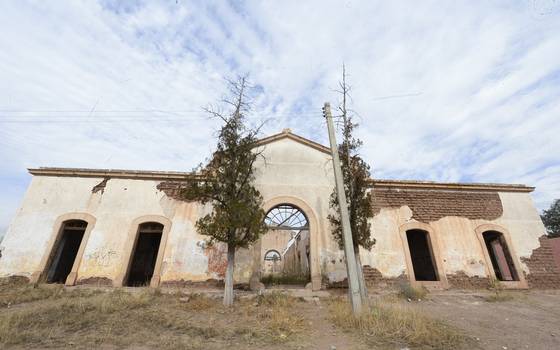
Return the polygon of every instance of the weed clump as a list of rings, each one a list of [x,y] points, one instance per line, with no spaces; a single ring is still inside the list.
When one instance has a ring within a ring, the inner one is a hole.
[[[413,286],[409,283],[403,283],[399,285],[399,295],[404,298],[409,300],[410,301],[417,301],[423,299],[427,296],[428,292],[426,288],[422,287],[415,287]]]
[[[274,291],[272,292],[258,295],[256,300],[258,306],[281,307],[288,307],[293,305],[293,303],[299,302],[297,299],[282,292],[278,291]]]
[[[196,311],[205,310],[210,310],[216,307],[218,304],[216,301],[203,294],[198,293],[194,293],[185,297],[187,302],[186,303],[186,308],[190,310]],[[185,300],[184,298],[180,300]]]
[[[493,293],[484,299],[488,302],[499,302],[510,301],[514,299],[514,296],[510,293],[504,292],[505,288],[503,284],[499,280],[495,279],[491,279],[489,283],[489,290]]]

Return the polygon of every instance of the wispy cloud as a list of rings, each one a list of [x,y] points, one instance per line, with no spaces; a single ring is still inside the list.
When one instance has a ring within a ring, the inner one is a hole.
[[[378,177],[463,181],[527,183],[538,187],[534,197],[540,209],[548,206],[552,199],[560,197],[560,122],[560,5],[554,1],[537,0],[513,3],[459,2],[286,1],[278,3],[255,1],[233,2],[194,2],[180,1],[80,1],[64,2],[10,1],[0,2],[0,168],[1,172],[0,227],[9,224],[29,180],[25,167],[46,166],[188,170],[203,160],[212,150],[217,122],[206,118],[201,107],[220,98],[224,91],[223,78],[249,72],[257,90],[254,123],[270,118],[262,133],[274,133],[287,126],[304,136],[326,144],[326,135],[320,112],[323,101],[337,102],[336,89],[343,61],[350,74],[354,109],[361,115],[360,137],[366,142],[363,151]]]

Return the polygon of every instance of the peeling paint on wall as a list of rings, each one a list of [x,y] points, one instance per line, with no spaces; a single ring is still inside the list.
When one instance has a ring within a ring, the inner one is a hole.
[[[204,250],[205,255],[208,257],[208,273],[216,276],[220,278],[225,278],[225,275],[227,267],[227,246],[224,244],[212,244],[214,245],[207,246]]]
[[[167,196],[176,200],[183,200],[183,199],[180,195],[181,190],[185,187],[185,182],[183,181],[161,181],[163,182],[159,182],[159,183],[156,187],[159,191],[163,191]]]
[[[93,187],[91,192],[94,193],[101,191],[101,194],[103,194],[108,181],[109,181],[110,178],[106,177],[108,178],[105,178],[99,183]]]

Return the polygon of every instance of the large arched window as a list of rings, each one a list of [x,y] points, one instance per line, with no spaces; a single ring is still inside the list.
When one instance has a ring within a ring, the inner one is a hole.
[[[267,214],[265,218],[265,222],[269,228],[273,229],[286,230],[308,230],[308,221],[304,213],[297,207],[286,204],[282,204],[275,207],[270,210]]]

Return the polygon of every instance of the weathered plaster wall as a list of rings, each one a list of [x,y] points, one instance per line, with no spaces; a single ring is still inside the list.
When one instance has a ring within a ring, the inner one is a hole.
[[[2,244],[4,248],[0,264],[0,276],[19,275],[30,276],[38,271],[49,244],[58,229],[55,224],[58,217],[72,213],[86,213],[97,219],[85,248],[78,272],[78,280],[118,279],[126,268],[128,258],[127,247],[135,233],[132,223],[140,217],[148,215],[164,218],[171,222],[161,266],[161,283],[176,283],[223,278],[225,270],[225,250],[223,246],[206,247],[205,238],[197,234],[194,226],[197,219],[209,211],[210,207],[178,200],[172,190],[181,184],[155,180],[75,177],[35,176]],[[415,191],[394,189],[375,193],[377,211],[371,222],[377,243],[371,251],[361,251],[362,264],[367,265],[366,275],[377,281],[401,280],[411,275],[403,229],[423,225],[429,228],[433,246],[438,252],[438,269],[451,286],[480,286],[489,276],[489,265],[476,230],[482,225],[496,225],[504,229],[522,274],[530,276],[531,271],[527,261],[540,246],[539,239],[545,231],[529,194],[522,192],[482,192],[430,190]],[[310,267],[314,289],[324,280],[330,283],[343,281],[346,277],[343,253],[332,238],[328,220],[329,200],[334,184],[329,154],[285,137],[260,147],[262,155],[256,164],[256,184],[263,197],[265,210],[284,203],[298,206],[308,218],[310,226]],[[246,283],[257,272],[262,260],[262,246],[258,241],[253,248],[239,251],[236,256],[236,281]]]
[[[56,230],[53,226],[60,215],[71,213],[89,213],[97,219],[86,245],[78,272],[78,280],[93,278],[107,278],[114,281],[126,267],[129,257],[125,249],[132,222],[141,216],[150,215],[162,216],[170,219],[172,223],[167,243],[164,251],[161,281],[180,280],[201,281],[212,278],[220,278],[223,273],[220,263],[222,253],[219,246],[205,250],[204,238],[196,233],[194,226],[196,219],[208,209],[194,203],[180,202],[170,198],[156,188],[160,181],[119,179],[108,180],[103,191],[91,191],[103,178],[50,177],[39,176],[33,178],[22,205],[13,221],[3,242],[5,249],[0,265],[0,277],[15,274],[29,276],[40,269],[40,263],[44,254],[48,254],[47,244]],[[251,268],[244,265],[251,261],[251,253],[240,251],[238,255],[238,261],[241,267],[237,269],[237,279],[249,279]]]
[[[472,193],[469,200],[469,193],[461,193],[457,197],[467,201],[463,212],[458,204],[447,207],[448,202],[452,195],[442,195],[438,192],[431,198],[423,191],[421,198],[430,203],[427,207],[433,208],[433,212],[427,212],[424,207],[419,215],[413,211],[402,198],[411,198],[413,209],[421,206],[417,196],[390,191],[385,193],[385,197],[395,193],[398,199],[381,198],[382,205],[378,205],[378,212],[372,220],[372,226],[377,243],[371,252],[361,251],[363,265],[368,265],[377,272],[370,272],[373,280],[378,272],[385,278],[397,278],[404,274],[408,276],[412,273],[407,267],[404,253],[406,241],[399,233],[399,226],[416,223],[419,225],[428,224],[432,231],[431,235],[432,243],[439,252],[442,267],[451,287],[466,287],[470,285],[478,287],[487,280],[491,269],[485,258],[484,247],[477,236],[476,229],[482,225],[493,225],[509,237],[511,251],[516,257],[521,274],[530,274],[529,270],[523,259],[528,258],[539,245],[539,238],[544,234],[545,230],[529,194],[520,192],[505,192],[497,193],[501,204],[494,202],[474,209],[477,198],[494,197]],[[447,211],[454,216],[441,215]],[[394,207],[394,203],[404,204],[399,207]],[[495,216],[499,211],[501,216]],[[437,203],[443,199],[444,203]]]
[[[100,180],[92,179],[64,178],[65,184],[50,178],[42,177],[34,177],[25,195],[22,203],[9,227],[5,238],[2,244],[5,248],[0,263],[0,276],[19,274],[31,276],[39,264],[52,233],[54,223],[58,216],[69,212],[84,211],[84,207],[95,210],[97,203],[96,196],[89,196],[91,189]],[[79,192],[86,192],[85,197]]]
[[[329,211],[329,199],[334,186],[334,181],[331,158],[329,154],[315,150],[307,146],[289,139],[282,139],[273,143],[267,144],[260,149],[262,156],[257,163],[256,184],[263,196],[265,204],[279,199],[283,202],[297,205],[293,199],[298,199],[305,203],[309,208],[300,208],[308,218],[311,226],[316,222],[316,227],[310,227],[311,263],[311,269],[312,279],[320,280],[323,275],[332,280],[343,280],[346,274],[344,265],[341,259],[343,255],[330,235],[330,224],[327,219]]]

